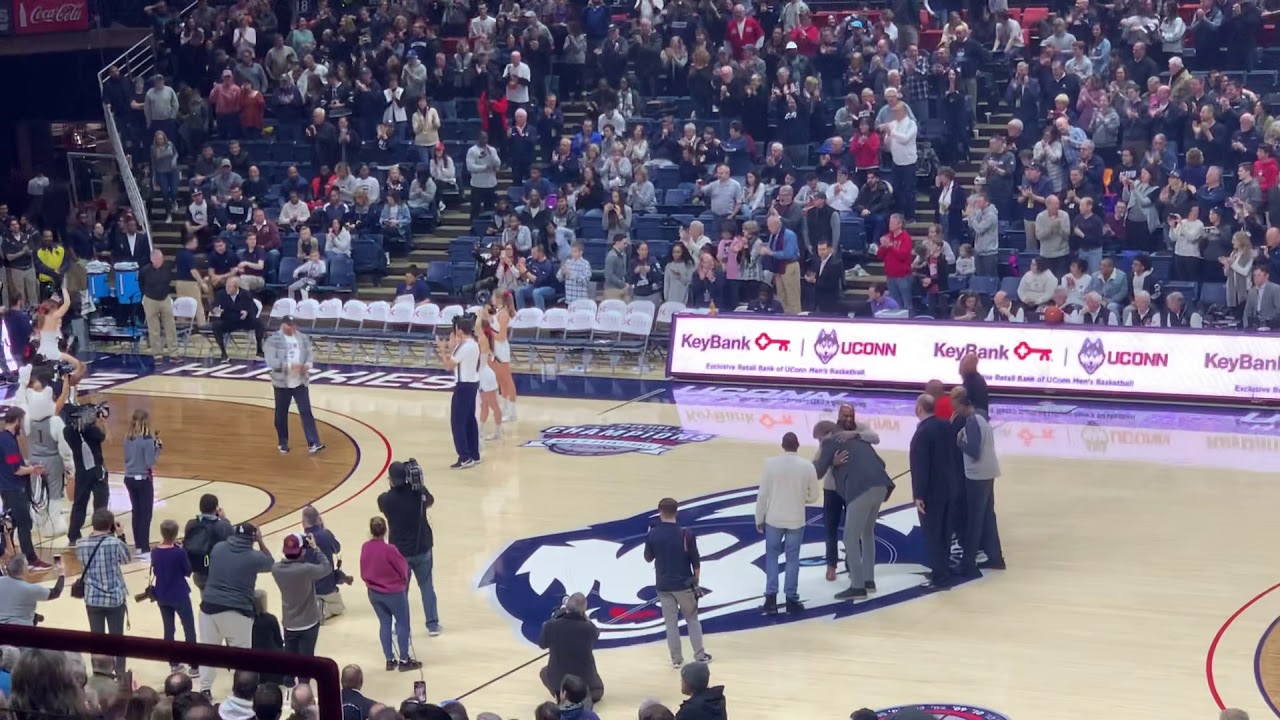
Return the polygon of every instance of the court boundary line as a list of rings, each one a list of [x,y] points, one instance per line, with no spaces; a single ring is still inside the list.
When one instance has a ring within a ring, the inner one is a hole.
[[[1265,597],[1280,588],[1280,583],[1277,583],[1260,592],[1230,615],[1217,631],[1212,640],[1206,653],[1205,670],[1210,693],[1219,710],[1227,709],[1215,682],[1214,662],[1218,646],[1229,628],[1240,616]]]
[[[1264,684],[1261,672],[1261,664],[1262,654],[1269,638],[1280,624],[1280,617],[1276,617],[1262,634],[1257,645],[1254,656],[1254,669],[1255,681],[1266,704],[1273,713],[1280,718],[1280,710],[1273,701]]]
[[[668,391],[670,387],[662,387],[642,394],[634,398],[625,401],[599,412],[597,416],[601,417],[613,411],[620,409],[633,403],[646,401],[663,393]]]

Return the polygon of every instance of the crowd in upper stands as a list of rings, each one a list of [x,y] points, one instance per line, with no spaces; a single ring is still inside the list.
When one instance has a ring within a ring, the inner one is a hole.
[[[194,195],[184,226],[209,251],[218,235],[242,253],[251,235],[268,256],[258,272],[282,286],[319,277],[354,254],[355,272],[379,272],[450,204],[469,203],[472,245],[450,250],[452,288],[510,290],[522,307],[597,293],[708,307],[837,313],[889,306],[914,314],[1004,320],[1040,318],[1053,305],[1068,322],[1168,326],[1271,326],[1280,314],[1272,211],[1280,212],[1275,145],[1280,133],[1266,94],[1278,80],[1257,40],[1269,15],[1251,0],[1203,0],[1198,7],[1156,6],[1149,0],[1023,9],[1004,2],[924,5],[898,0],[885,9],[814,11],[802,0],[754,3],[641,0],[623,9],[592,1],[380,3],[375,7],[322,0],[308,17],[288,17],[264,0],[217,6],[203,0],[184,16],[161,3],[148,9],[161,42],[155,77],[129,79],[113,69],[103,92],[168,206],[182,216],[176,173],[185,168]],[[886,292],[871,290],[871,303],[848,303],[844,287],[883,262]],[[1013,116],[982,153],[969,150],[987,113]],[[921,209],[934,211],[928,231],[912,224]],[[510,171],[511,188],[499,191],[502,170]]]

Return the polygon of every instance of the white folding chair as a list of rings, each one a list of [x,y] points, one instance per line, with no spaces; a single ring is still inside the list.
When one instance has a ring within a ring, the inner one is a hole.
[[[178,345],[177,350],[184,355],[193,334],[198,330],[195,320],[198,309],[198,301],[191,297],[177,297],[172,300],[172,305],[176,328]]]
[[[614,298],[604,300],[599,303],[597,313],[598,315],[607,312],[618,312],[625,315],[627,307],[627,303],[623,300]]]
[[[410,320],[410,337],[414,340],[422,340],[423,344],[424,365],[429,365],[434,351],[433,346],[436,338],[437,328],[440,322],[441,311],[437,305],[428,303],[414,308]]]
[[[372,348],[372,361],[377,364],[386,348],[388,325],[392,306],[385,301],[376,301],[367,305],[365,322],[359,330],[360,337],[369,343]]]
[[[584,298],[572,301],[567,307],[571,314],[580,310],[585,310],[589,312],[594,316],[597,312],[597,306],[594,300]]]

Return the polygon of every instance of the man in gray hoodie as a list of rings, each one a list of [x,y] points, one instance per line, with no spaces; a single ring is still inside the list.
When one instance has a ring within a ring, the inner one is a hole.
[[[260,531],[248,522],[234,527],[231,537],[214,546],[209,555],[209,571],[200,606],[199,635],[203,643],[243,648],[252,648],[252,630],[256,607],[254,599],[257,575],[272,570],[273,558],[263,542]],[[202,690],[211,690],[218,669],[205,664],[201,669],[200,681]]]
[[[287,652],[308,656],[314,656],[320,625],[323,619],[315,591],[315,583],[332,575],[334,569],[324,554],[318,551],[314,536],[308,533],[303,540],[298,534],[287,535],[283,542],[283,559],[275,563],[271,569],[273,577],[281,592],[282,606],[280,618]],[[301,678],[301,682],[306,683],[309,679]]]
[[[624,235],[616,235],[612,241],[612,247],[605,260],[604,276],[604,299],[619,299],[626,300],[627,288],[627,267],[628,261],[627,254],[628,238]]]
[[[484,210],[494,210],[496,198],[497,173],[502,164],[496,149],[489,145],[487,132],[480,132],[475,145],[468,149],[466,156],[466,166],[470,175],[471,197],[470,219],[473,223]]]
[[[853,405],[844,404],[840,408],[837,422],[838,430],[822,440],[818,456],[814,463],[818,477],[823,477],[830,470],[833,476],[835,490],[846,504],[844,541],[847,567],[851,583],[849,588],[834,595],[839,600],[861,600],[877,590],[874,580],[875,552],[874,530],[880,507],[892,489],[892,481],[885,469],[885,464],[868,441],[860,435]],[[847,457],[843,463],[836,464],[837,456]]]
[[[955,387],[950,393],[955,416],[964,418],[964,426],[958,433],[957,438],[963,457],[967,511],[966,529],[962,540],[963,552],[960,571],[963,576],[972,577],[979,576],[979,568],[1004,570],[1005,566],[994,507],[994,480],[1000,473],[992,428],[987,418],[974,407],[964,387]],[[985,553],[987,559],[979,566],[975,560],[979,550]]]

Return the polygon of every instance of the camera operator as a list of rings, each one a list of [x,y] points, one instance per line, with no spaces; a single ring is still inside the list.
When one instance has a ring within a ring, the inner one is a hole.
[[[16,531],[21,552],[27,558],[29,570],[44,571],[53,567],[40,560],[35,551],[31,533],[33,524],[29,476],[43,474],[45,470],[41,465],[28,465],[24,462],[17,437],[22,433],[26,411],[16,407],[8,408],[3,417],[3,429],[0,433],[0,457],[3,461],[0,465],[0,499]],[[4,536],[0,532],[0,552],[3,552]]]
[[[123,539],[123,532],[113,513],[106,508],[93,512],[91,534],[76,546],[76,554],[81,566],[82,597],[85,603],[91,632],[124,635],[127,589],[120,565],[130,563],[131,555]],[[125,678],[125,656],[116,656],[115,661],[116,678]],[[79,597],[77,588],[73,586],[71,595]]]
[[[333,533],[324,527],[319,511],[314,506],[306,506],[302,512],[303,533],[314,538],[315,547],[328,561],[334,568],[333,573],[315,582],[315,593],[320,603],[324,621],[345,613],[345,606],[339,588],[340,583],[351,583],[352,579],[341,571],[341,560],[335,560],[335,556],[341,553],[341,545]]]
[[[215,546],[233,535],[233,527],[226,519],[216,494],[203,494],[199,502],[199,514],[187,523],[184,529],[182,546],[188,556],[192,570],[193,582],[203,595],[209,575],[209,556]]]
[[[77,405],[68,403],[61,410],[64,440],[69,448],[75,475],[75,490],[67,533],[69,545],[74,546],[80,539],[90,498],[95,512],[106,508],[109,500],[108,475],[103,459],[103,445],[109,437],[104,419],[105,409],[94,405]]]
[[[27,559],[22,554],[15,554],[5,563],[6,575],[0,578],[0,624],[8,624],[30,626],[35,625],[36,603],[59,598],[65,585],[65,573],[61,562],[54,563],[59,575],[52,589],[38,584],[27,582],[25,578],[28,567]]]
[[[423,483],[422,472],[416,460],[410,459],[407,463],[393,462],[388,469],[391,488],[378,497],[378,507],[388,521],[390,543],[398,549],[407,562],[420,590],[429,636],[438,636],[441,631],[437,610],[437,602],[432,580],[433,558],[433,535],[427,514],[435,500]]]
[[[282,606],[280,619],[283,627],[286,652],[314,657],[320,627],[323,617],[315,592],[316,583],[323,579],[333,577],[333,568],[326,555],[317,549],[315,537],[310,534],[300,537],[294,533],[284,537],[282,553],[283,559],[274,563],[271,573],[280,590]],[[310,682],[305,678],[298,678],[301,683]],[[287,676],[285,684],[289,684]]]
[[[260,532],[253,524],[244,523],[235,526],[229,539],[215,545],[209,553],[208,576],[204,589],[199,618],[199,637],[203,643],[249,649],[253,644],[253,627],[256,610],[255,595],[257,575],[271,571],[275,561],[264,543]],[[219,668],[203,664],[200,675],[201,691],[210,691]]]
[[[593,648],[599,636],[599,629],[587,617],[587,599],[582,593],[575,593],[565,600],[564,605],[542,627],[539,642],[540,647],[549,651],[548,665],[540,670],[540,679],[553,697],[558,697],[565,676],[573,675],[584,679],[589,687],[589,698],[585,705],[587,710],[602,699],[604,692],[603,682],[599,676],[593,654]]]

